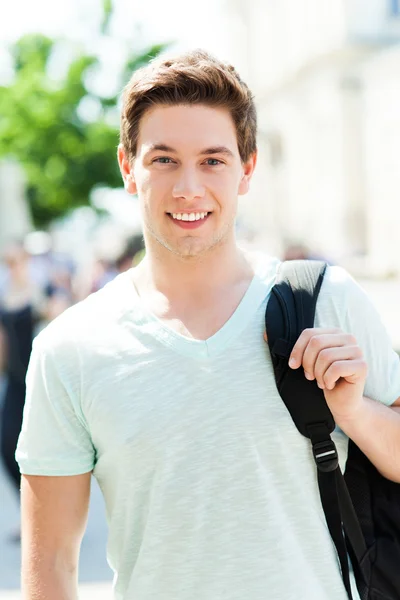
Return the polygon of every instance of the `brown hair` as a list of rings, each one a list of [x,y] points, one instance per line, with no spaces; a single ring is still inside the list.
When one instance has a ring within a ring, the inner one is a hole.
[[[228,109],[233,119],[236,130],[239,153],[242,161],[246,162],[256,149],[257,120],[254,99],[248,87],[241,79],[233,67],[218,60],[203,50],[195,50],[173,58],[153,60],[149,65],[134,72],[123,93],[120,135],[120,139],[129,160],[136,156],[140,122],[145,112],[156,105],[201,104]]]

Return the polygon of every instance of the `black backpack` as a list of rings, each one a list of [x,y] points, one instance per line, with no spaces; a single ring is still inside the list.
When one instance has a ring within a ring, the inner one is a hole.
[[[316,465],[321,501],[329,530],[337,551],[343,580],[349,600],[353,600],[350,585],[348,556],[352,564],[361,600],[400,600],[400,485],[384,478],[355,444],[350,440],[346,468],[344,476],[340,469],[335,445],[330,435],[335,427],[334,420],[325,400],[323,392],[314,381],[306,380],[302,367],[296,370],[288,368],[288,360],[295,343],[303,330],[314,326],[315,309],[327,264],[315,261],[289,261],[282,264],[268,303],[265,319],[267,336],[278,390],[299,432],[311,440],[312,450]]]

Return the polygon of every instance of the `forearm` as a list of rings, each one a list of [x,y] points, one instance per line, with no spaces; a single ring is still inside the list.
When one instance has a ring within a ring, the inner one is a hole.
[[[389,407],[365,397],[359,411],[352,418],[337,424],[356,444],[375,466],[383,476],[400,484],[400,409]]]
[[[48,476],[22,475],[21,482],[22,578],[23,600],[78,600],[78,570],[80,547],[86,524],[89,504],[91,473],[89,472],[81,475],[71,476]]]
[[[78,600],[77,569],[69,568],[65,565],[59,564],[54,560],[47,560],[39,557],[37,560],[23,560],[22,565],[22,596],[23,600]]]

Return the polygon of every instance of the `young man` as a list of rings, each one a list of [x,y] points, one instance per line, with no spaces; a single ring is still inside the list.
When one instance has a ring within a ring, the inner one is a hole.
[[[321,507],[314,463],[307,440],[298,433],[277,391],[263,328],[265,305],[275,279],[278,261],[261,255],[247,255],[236,245],[234,229],[238,195],[247,193],[256,162],[256,116],[252,94],[233,69],[202,52],[193,52],[172,60],[158,61],[134,74],[124,93],[118,160],[127,191],[140,197],[147,257],[141,263],[59,317],[36,338],[27,380],[28,391],[24,422],[17,455],[22,473],[23,585],[27,600],[71,600],[76,598],[78,557],[87,512],[92,471],[105,497],[109,529],[108,557],[115,574],[115,598],[119,600],[347,600],[338,563]],[[349,435],[387,477],[400,481],[400,416],[392,406],[400,404],[400,368],[383,326],[365,295],[343,269],[329,268],[317,308],[317,328],[303,333],[293,351],[291,366],[301,368],[322,387],[340,429],[333,435],[344,466]]]

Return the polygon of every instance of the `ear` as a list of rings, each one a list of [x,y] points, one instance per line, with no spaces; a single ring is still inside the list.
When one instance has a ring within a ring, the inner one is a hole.
[[[132,166],[128,159],[125,151],[121,143],[118,147],[118,161],[122,177],[124,182],[124,186],[127,192],[131,194],[137,194],[137,187],[133,175],[133,171]]]
[[[255,151],[250,157],[247,162],[243,164],[243,172],[241,180],[240,179],[238,194],[241,195],[245,195],[249,190],[251,177],[252,177],[257,161],[257,151]]]

